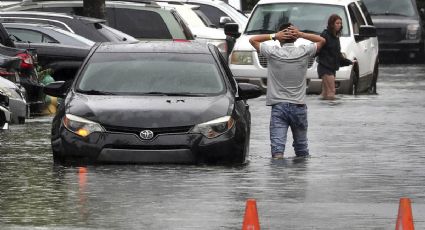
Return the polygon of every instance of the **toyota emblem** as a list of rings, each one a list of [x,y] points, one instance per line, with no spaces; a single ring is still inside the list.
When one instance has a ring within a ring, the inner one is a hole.
[[[149,140],[153,138],[154,137],[154,133],[150,130],[144,130],[140,132],[140,137],[145,140]]]

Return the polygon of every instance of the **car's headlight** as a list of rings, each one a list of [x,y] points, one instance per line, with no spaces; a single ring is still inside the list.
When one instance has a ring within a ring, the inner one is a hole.
[[[85,137],[89,135],[94,132],[103,132],[105,131],[103,127],[99,124],[95,122],[70,114],[66,114],[63,119],[63,123],[66,128],[70,131],[80,136]]]
[[[227,53],[227,44],[225,40],[207,40],[207,43],[215,45],[219,50],[222,53]]]
[[[252,65],[253,63],[253,56],[251,51],[234,51],[231,56],[231,64],[240,65]]]
[[[206,137],[209,138],[213,138],[217,137],[226,132],[234,127],[235,121],[231,116],[225,116],[220,118],[219,118],[200,124],[196,125],[191,131],[191,133],[200,133]]]
[[[406,39],[410,39],[412,40],[420,38],[418,37],[420,36],[418,32],[419,32],[420,25],[418,24],[409,24],[407,27]]]

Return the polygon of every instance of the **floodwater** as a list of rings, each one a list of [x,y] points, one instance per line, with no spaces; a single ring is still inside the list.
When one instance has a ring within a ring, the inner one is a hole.
[[[41,117],[28,120],[25,125],[12,125],[9,131],[0,134],[0,229],[99,229],[241,229],[247,198],[256,199],[261,229],[395,229],[399,198],[408,197],[412,200],[413,216],[416,229],[425,229],[425,94],[425,65],[382,65],[380,69],[380,78],[378,82],[378,95],[341,96],[335,104],[319,100],[316,95],[308,95],[310,158],[302,160],[294,158],[290,134],[284,160],[271,160],[268,129],[270,108],[266,107],[264,97],[250,101],[252,116],[251,151],[248,164],[244,166],[172,165],[119,165],[89,166],[85,168],[56,166],[52,164],[50,145],[50,117]]]

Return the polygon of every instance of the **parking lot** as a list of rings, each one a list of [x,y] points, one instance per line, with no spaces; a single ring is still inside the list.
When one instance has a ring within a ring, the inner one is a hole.
[[[416,230],[425,228],[424,155],[425,122],[422,115],[425,111],[425,65],[381,65],[378,86],[378,95],[341,96],[335,104],[319,100],[316,95],[309,95],[307,101],[309,112],[309,138],[311,158],[304,160],[296,160],[289,141],[285,160],[270,160],[268,129],[269,108],[265,106],[265,96],[249,101],[252,118],[251,141],[249,163],[244,166],[179,165],[105,165],[82,168],[57,166],[53,165],[50,147],[50,116],[30,119],[23,125],[11,125],[10,130],[0,134],[0,225],[2,229],[33,229],[38,226],[44,229],[241,229],[246,199],[256,198],[261,228],[266,229],[395,229],[399,197],[411,197]]]

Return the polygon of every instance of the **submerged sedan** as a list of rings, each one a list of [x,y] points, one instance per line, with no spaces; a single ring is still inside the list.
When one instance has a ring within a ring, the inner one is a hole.
[[[140,163],[218,163],[222,162],[245,163],[248,155],[250,134],[250,112],[246,100],[260,96],[262,91],[256,86],[245,83],[236,84],[227,63],[215,46],[186,41],[157,41],[119,44],[104,43],[95,45],[79,71],[73,83],[55,82],[45,87],[46,94],[65,98],[53,120],[52,131],[52,147],[54,161],[61,163],[67,162]]]

